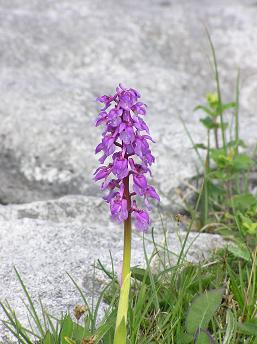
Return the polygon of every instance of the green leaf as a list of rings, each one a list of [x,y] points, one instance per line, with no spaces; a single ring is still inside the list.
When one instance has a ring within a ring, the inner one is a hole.
[[[212,344],[213,342],[211,335],[206,331],[207,332],[203,331],[200,331],[195,342],[197,344]]]
[[[189,309],[186,320],[186,328],[188,333],[194,334],[198,328],[207,328],[209,323],[211,319],[214,315],[220,304],[224,293],[224,288],[219,289],[211,290],[204,293],[196,297],[193,301]]]
[[[205,150],[209,148],[204,144],[202,143],[197,143],[199,144],[194,144],[193,148],[200,149],[204,149]]]
[[[210,179],[216,179],[224,181],[228,180],[230,177],[223,171],[219,169],[219,170],[212,171],[207,174],[207,178]],[[223,192],[224,194],[224,189]]]
[[[53,336],[50,332],[49,330],[48,330],[43,339],[43,344],[55,344],[55,340]]]
[[[238,330],[240,333],[252,336],[257,336],[257,318],[256,318],[254,319],[253,319],[243,323],[238,323]]]
[[[208,116],[202,119],[200,119],[200,121],[206,128],[210,130],[213,129],[219,128],[219,124],[214,121],[213,118],[212,118]]]
[[[210,109],[205,106],[201,105],[199,105],[195,107],[194,110],[195,111],[201,110],[207,114],[211,116],[215,116],[215,113],[210,110]]]
[[[131,273],[129,273],[124,280],[120,291],[120,295],[118,309],[116,322],[116,326],[114,340],[114,344],[121,344],[126,343],[126,325],[127,319],[128,305],[129,297],[130,283]]]
[[[223,111],[233,108],[235,108],[236,104],[235,102],[229,102],[231,103],[223,104],[222,107]]]
[[[241,139],[237,140],[233,140],[227,143],[227,147],[232,148],[236,148],[240,146],[244,148],[247,148],[247,146],[243,140]]]
[[[85,327],[85,328],[78,324],[73,323],[73,333],[72,338],[75,340],[80,342],[83,338],[83,337],[90,336],[90,334],[89,330]]]
[[[234,255],[235,257],[243,259],[249,262],[251,261],[251,256],[249,251],[246,246],[247,245],[241,244],[231,244],[233,245],[228,245],[228,251]]]
[[[243,222],[242,224],[243,226],[250,235],[255,235],[257,232],[257,223],[255,222],[250,222],[252,223],[247,222]]]
[[[210,152],[210,156],[213,161],[216,162],[217,166],[221,168],[223,168],[227,165],[229,160],[225,153],[226,152],[222,149],[211,149]]]
[[[184,334],[180,334],[178,338],[177,337],[177,341],[181,344],[191,344],[193,342],[194,338],[195,337],[191,334],[185,333]]]
[[[76,342],[70,338],[68,337],[64,337],[65,342],[62,343],[66,344],[64,343],[71,344],[76,344]]]
[[[248,170],[254,163],[252,159],[246,154],[239,154],[235,156],[233,160],[232,167],[237,171],[241,171]]]
[[[141,282],[143,282],[144,281],[148,286],[151,283],[150,280],[149,274],[145,269],[141,268],[135,266],[131,268],[131,277]]]
[[[125,318],[124,316],[116,329],[115,333],[114,342],[113,344],[126,344],[126,325]]]
[[[230,309],[229,308],[226,314],[226,323],[227,325],[225,335],[223,340],[223,344],[231,344],[232,342],[235,331],[236,325],[236,321],[234,316]]]
[[[72,336],[73,328],[73,322],[70,316],[71,315],[66,315],[62,321],[61,322],[61,326],[62,330],[61,331],[61,335],[62,343],[65,343],[64,338],[66,337],[70,337]]]
[[[248,193],[246,194],[244,194],[236,195],[231,198],[231,203],[230,201],[231,207],[232,207],[238,210],[243,211],[247,210],[257,205],[257,201],[255,197],[252,194]]]

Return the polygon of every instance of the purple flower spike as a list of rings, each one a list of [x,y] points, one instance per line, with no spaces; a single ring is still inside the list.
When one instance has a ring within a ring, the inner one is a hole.
[[[112,161],[106,166],[101,166],[95,171],[94,176],[95,181],[103,180],[100,188],[108,193],[104,196],[105,201],[110,204],[110,210],[113,219],[119,222],[125,221],[132,215],[135,220],[135,227],[140,231],[146,232],[150,223],[148,211],[151,207],[149,203],[149,199],[160,201],[160,198],[154,187],[148,184],[146,177],[148,171],[151,177],[151,172],[149,167],[155,160],[151,152],[148,141],[154,142],[149,133],[149,129],[145,122],[140,116],[145,116],[147,105],[137,100],[140,98],[139,92],[132,88],[126,89],[121,83],[116,89],[116,94],[112,96],[103,95],[96,100],[103,104],[103,109],[101,109],[95,123],[96,126],[104,125],[104,129],[101,142],[97,146],[95,150],[96,154],[102,152],[102,156],[99,160],[102,165],[106,159],[111,157]],[[136,201],[131,197],[143,197],[147,210],[137,208]],[[131,176],[133,176],[133,190],[130,190],[129,181]]]

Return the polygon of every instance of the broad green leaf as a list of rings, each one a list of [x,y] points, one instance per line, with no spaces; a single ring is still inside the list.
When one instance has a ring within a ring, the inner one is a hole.
[[[212,118],[208,116],[202,119],[200,119],[200,121],[206,128],[210,130],[213,129],[219,128],[219,124],[214,121],[213,118]]]
[[[242,194],[233,196],[231,199],[231,206],[236,209],[242,211],[248,210],[250,208],[254,206],[256,206],[257,202],[256,198],[251,194],[249,193],[245,194]]]
[[[63,343],[72,344],[76,344],[76,342],[70,338],[68,337],[64,337],[65,342]]]
[[[239,154],[235,156],[233,160],[232,167],[235,169],[233,170],[239,171],[248,170],[253,164],[254,163],[252,159],[246,154]]]
[[[191,344],[193,342],[194,338],[195,337],[191,334],[186,333],[179,335],[179,337],[177,339],[178,343],[179,342],[178,344]]]
[[[236,324],[237,326],[236,321],[233,314],[229,308],[226,314],[226,330],[225,335],[223,340],[223,344],[231,344],[232,342],[233,337],[235,332]]]
[[[43,342],[43,344],[55,344],[55,340],[52,334],[51,334],[49,330],[48,330],[44,337]]]
[[[253,319],[243,323],[238,323],[238,330],[240,333],[252,336],[257,336],[257,318],[256,318],[254,319]]]
[[[211,344],[213,343],[212,338],[210,335],[211,334],[205,333],[207,332],[200,331],[199,335],[198,335],[196,340],[195,343],[198,344]]]
[[[115,333],[114,342],[113,344],[126,344],[126,324],[124,316],[116,329]]]
[[[257,233],[257,223],[255,222],[243,222],[242,224],[244,228],[249,234],[253,235]]]
[[[213,161],[215,161],[218,166],[218,167],[223,168],[228,164],[229,159],[226,155],[224,150],[222,149],[211,149],[210,152],[210,156]]]
[[[246,148],[247,146],[243,140],[241,139],[240,138],[237,142],[237,140],[233,140],[227,143],[227,147],[231,148],[232,147],[236,148],[237,147],[242,146],[240,147]]]
[[[228,180],[231,177],[227,175],[224,171],[219,169],[219,170],[212,171],[207,174],[207,178],[210,179],[216,179],[224,181]]]
[[[88,330],[86,326],[85,328],[78,324],[74,323],[73,324],[73,333],[72,338],[77,341],[81,341],[85,336],[90,336],[90,332]]]
[[[145,269],[137,267],[132,267],[131,270],[131,277],[141,282],[142,282],[144,279],[146,284],[150,284],[150,279],[149,274]]]
[[[126,277],[124,281],[120,290],[120,294],[118,310],[117,317],[117,324],[119,324],[122,320],[124,318],[126,323],[128,307],[129,290],[130,288],[130,283],[131,273],[129,273]]]
[[[245,260],[249,262],[251,261],[251,256],[249,251],[245,245],[243,244],[230,244],[232,245],[228,245],[228,251],[234,255],[234,256]]]
[[[203,328],[203,329],[207,328],[209,323],[211,319],[214,315],[220,304],[224,293],[224,288],[207,291],[200,295],[195,298],[192,303],[189,309],[186,320],[186,328],[188,333],[194,334],[198,328]]]
[[[129,297],[130,283],[131,273],[129,273],[124,280],[120,291],[120,295],[118,309],[116,323],[115,335],[114,340],[114,344],[119,344],[126,343],[126,325],[127,319],[128,305]]]
[[[70,316],[71,315],[66,315],[62,321],[61,320],[61,325],[62,329],[61,334],[62,343],[65,343],[64,338],[67,337],[71,337],[73,332],[73,322]]]

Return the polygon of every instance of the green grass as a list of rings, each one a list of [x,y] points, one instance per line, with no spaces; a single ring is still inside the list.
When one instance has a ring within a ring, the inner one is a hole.
[[[242,344],[257,344],[257,202],[256,195],[251,194],[249,172],[253,165],[253,159],[244,152],[245,144],[240,138],[239,124],[240,77],[238,72],[233,100],[223,104],[216,54],[209,33],[208,35],[212,54],[216,89],[207,95],[205,102],[194,109],[206,115],[200,119],[200,124],[206,128],[206,142],[195,143],[182,119],[185,131],[194,148],[201,173],[196,179],[199,186],[195,199],[195,204],[185,204],[185,208],[190,215],[190,222],[187,227],[187,233],[176,263],[167,245],[166,236],[163,246],[156,245],[152,231],[152,240],[155,246],[154,252],[151,256],[147,256],[143,240],[145,267],[133,267],[128,316],[128,344],[172,343],[177,344]],[[30,324],[29,329],[24,327],[7,301],[0,303],[6,317],[2,320],[7,329],[16,337],[19,343],[66,344],[90,344],[97,343],[112,344],[113,340],[119,293],[119,284],[112,265],[112,271],[108,271],[99,261],[97,267],[105,274],[107,282],[94,306],[89,305],[82,291],[70,275],[71,282],[81,295],[81,306],[76,307],[75,315],[67,313],[59,319],[52,317],[40,302],[40,310],[36,308],[17,270],[16,273],[26,297]],[[186,262],[186,243],[193,226],[201,231],[221,234],[228,242],[228,246],[214,254],[208,260],[194,264]],[[104,317],[99,323],[98,314],[99,308],[102,302],[109,305]],[[153,273],[151,266],[153,258],[159,261],[160,270]]]

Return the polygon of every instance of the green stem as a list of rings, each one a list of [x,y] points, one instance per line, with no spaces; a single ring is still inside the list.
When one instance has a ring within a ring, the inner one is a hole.
[[[128,218],[124,223],[124,240],[123,257],[122,276],[122,283],[130,272],[130,268],[131,252],[131,215],[129,214]]]
[[[124,196],[127,201],[128,218],[124,222],[124,237],[123,258],[122,273],[120,294],[119,301],[116,323],[114,338],[114,344],[126,344],[126,340],[127,334],[126,327],[128,308],[129,300],[130,278],[131,245],[132,230],[131,227],[131,212],[130,214],[131,206],[131,196],[129,190],[129,175],[123,179],[124,189]]]
[[[235,132],[236,150],[237,155],[238,153],[239,135],[239,105],[240,87],[240,70],[238,70],[236,85],[236,98],[235,115]]]
[[[125,189],[124,188],[124,193],[125,197],[127,200],[128,212],[129,212],[127,220],[124,221],[124,241],[123,256],[122,277],[122,283],[130,272],[131,249],[131,235],[132,237],[131,231],[132,233],[131,226],[131,216],[130,212],[131,204],[131,200],[129,192],[129,176],[127,176],[123,181]]]
[[[205,165],[204,174],[204,227],[208,222],[209,205],[208,194],[208,178],[210,159],[209,153],[210,151],[210,130],[208,130],[208,138],[207,149],[207,153]]]
[[[209,42],[211,49],[214,65],[214,69],[216,85],[217,89],[218,99],[218,114],[220,117],[221,126],[222,138],[223,148],[226,154],[227,152],[227,148],[225,131],[223,113],[223,107],[221,93],[219,75],[218,66],[217,62],[215,49],[209,32],[206,28],[206,31]]]

